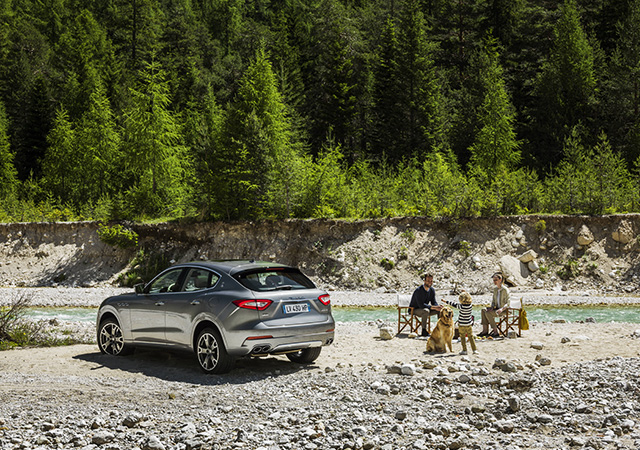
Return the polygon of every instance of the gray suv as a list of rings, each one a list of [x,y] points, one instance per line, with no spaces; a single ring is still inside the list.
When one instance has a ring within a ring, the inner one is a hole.
[[[175,265],[163,271],[146,285],[135,285],[135,293],[110,297],[103,301],[97,314],[97,339],[100,351],[105,354],[122,355],[129,353],[137,346],[157,347],[189,350],[194,352],[202,370],[207,373],[223,373],[231,370],[235,357],[285,354],[292,362],[311,363],[320,355],[322,346],[329,345],[334,341],[335,322],[331,314],[330,297],[296,268],[271,262],[234,260],[193,262]]]

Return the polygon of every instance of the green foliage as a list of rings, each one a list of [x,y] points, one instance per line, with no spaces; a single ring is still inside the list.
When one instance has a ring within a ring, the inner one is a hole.
[[[580,275],[581,271],[580,265],[578,260],[573,259],[569,259],[566,263],[563,264],[561,268],[557,270],[556,274],[563,280],[568,280],[573,279]]]
[[[243,0],[103,3],[26,0],[0,3],[0,220],[149,220],[187,218],[237,220],[300,217],[366,218],[416,215],[447,218],[536,213],[602,213],[640,211],[639,173],[635,165],[640,156],[640,26],[640,0],[625,2],[553,2],[495,1],[429,2],[409,0],[394,2],[247,2]]]
[[[170,262],[166,254],[160,252],[147,250],[141,248],[133,259],[129,264],[130,269],[119,277],[118,281],[123,286],[131,287],[136,284],[149,282],[156,274],[170,266]]]
[[[543,219],[539,219],[534,226],[536,231],[539,235],[542,235],[546,230],[546,221]]]
[[[380,261],[380,265],[386,270],[388,271],[394,268],[395,266],[395,261],[392,259],[390,259],[385,257]]]
[[[17,185],[17,172],[13,163],[14,156],[10,149],[10,145],[8,133],[8,120],[5,112],[4,105],[0,101],[0,199],[14,196]]]
[[[406,229],[408,230],[404,230],[401,234],[401,237],[406,240],[410,243],[414,242],[416,238],[415,230],[410,229]]]
[[[45,329],[45,323],[42,321],[31,321],[26,316],[31,300],[29,295],[24,293],[13,296],[8,303],[8,306],[0,307],[0,351],[18,347],[37,346],[55,346],[75,344],[76,340],[68,336],[61,338],[56,336]]]
[[[471,245],[468,241],[462,240],[458,242],[456,247],[457,247],[458,252],[465,257],[465,258],[470,256],[471,252]]]
[[[112,226],[102,225],[98,228],[97,233],[101,241],[109,245],[124,249],[138,246],[138,234],[134,231],[126,228],[119,224],[117,224]]]

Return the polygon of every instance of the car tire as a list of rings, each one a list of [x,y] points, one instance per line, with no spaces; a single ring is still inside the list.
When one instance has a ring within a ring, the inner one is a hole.
[[[101,353],[117,356],[121,356],[129,354],[133,352],[133,347],[125,344],[123,334],[119,324],[115,319],[109,318],[102,321],[100,324],[97,335],[97,341]]]
[[[286,355],[289,360],[296,363],[307,364],[314,362],[318,358],[321,353],[322,347],[312,347],[310,348],[306,348],[293,353],[287,353]]]
[[[196,342],[196,346],[195,350],[199,365],[203,372],[209,374],[220,374],[229,372],[233,368],[234,360],[227,352],[220,334],[214,328],[205,328],[199,334]]]

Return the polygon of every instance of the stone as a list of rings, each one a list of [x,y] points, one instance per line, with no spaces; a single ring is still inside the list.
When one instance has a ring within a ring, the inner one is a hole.
[[[411,376],[415,375],[416,371],[416,369],[414,365],[410,364],[405,364],[401,366],[401,373],[402,375]]]
[[[394,364],[395,365],[390,365],[386,367],[387,371],[387,373],[392,374],[402,374],[402,368],[400,365]]]
[[[394,338],[394,328],[386,326],[379,329],[380,337],[383,340],[390,340]]]
[[[541,357],[538,361],[538,364],[542,366],[546,366],[551,365],[551,361],[549,358],[545,357]]]
[[[525,278],[531,275],[526,265],[526,264],[521,263],[521,261],[514,257],[509,255],[505,255],[500,259],[499,264],[500,270],[503,274],[505,280],[513,286],[521,286],[525,284]]]
[[[615,241],[625,245],[629,243],[633,240],[634,236],[632,225],[627,221],[623,219],[616,230],[612,232],[612,237]]]
[[[498,430],[499,431],[503,433],[512,433],[515,427],[513,422],[506,420],[500,420],[495,423],[495,425]]]
[[[538,271],[540,267],[538,262],[536,261],[531,261],[527,263],[527,267],[529,271],[533,273]]]
[[[561,339],[561,343],[566,343],[571,342],[571,339],[568,337],[564,337]]]
[[[544,344],[541,342],[535,341],[530,344],[530,348],[532,348],[537,350],[541,350],[544,348]]]
[[[535,260],[536,260],[537,256],[536,252],[533,250],[528,250],[528,251],[519,256],[518,258],[521,262],[526,264]]]
[[[587,246],[591,244],[594,240],[594,236],[586,225],[582,225],[581,229],[580,229],[577,237],[577,241],[578,245],[583,246]]]
[[[540,279],[538,279],[535,284],[534,288],[537,289],[543,289],[544,287],[544,281]]]
[[[143,417],[140,413],[136,412],[131,412],[133,413],[128,414],[123,420],[122,424],[128,428],[132,428],[142,421]]]
[[[157,436],[150,436],[145,442],[142,447],[142,450],[165,450],[165,446],[162,443]]]
[[[465,384],[465,383],[469,383],[471,380],[471,379],[468,375],[464,374],[462,374],[458,379],[459,382]]]
[[[508,399],[509,407],[509,408],[513,413],[520,411],[521,407],[520,401],[518,397],[513,396]]]
[[[98,445],[102,445],[111,442],[115,439],[115,435],[105,430],[102,430],[95,433],[92,438],[92,443]]]
[[[407,415],[407,412],[403,410],[398,410],[400,411],[396,411],[394,417],[398,420],[402,421],[406,419]]]
[[[540,423],[547,424],[551,423],[553,421],[553,417],[551,415],[545,414],[543,414],[537,417],[537,421]]]

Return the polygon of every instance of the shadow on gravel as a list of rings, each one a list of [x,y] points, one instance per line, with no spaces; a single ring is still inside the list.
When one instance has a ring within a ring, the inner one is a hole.
[[[98,352],[77,355],[72,358],[87,362],[96,365],[92,370],[109,369],[135,373],[167,381],[178,382],[201,385],[242,384],[272,377],[294,373],[319,370],[315,364],[305,365],[293,363],[283,356],[263,358],[238,358],[234,367],[229,373],[220,375],[208,375],[201,372],[195,357],[185,353],[178,353],[156,350],[137,349],[133,355],[125,356],[119,356],[105,355]]]

